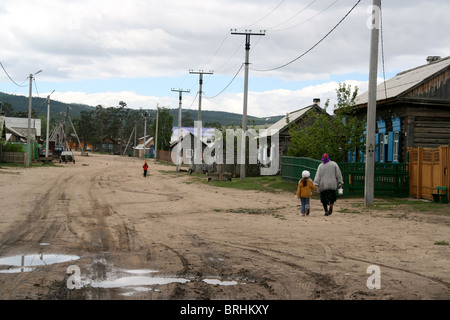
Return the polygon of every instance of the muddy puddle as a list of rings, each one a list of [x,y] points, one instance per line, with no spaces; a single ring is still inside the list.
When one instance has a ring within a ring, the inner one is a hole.
[[[228,279],[224,280],[214,277],[194,278],[173,276],[162,273],[158,270],[150,269],[118,269],[110,265],[105,261],[101,261],[109,270],[104,278],[100,279],[91,278],[91,275],[79,271],[79,277],[77,281],[78,288],[86,287],[106,289],[124,289],[122,295],[127,296],[132,296],[137,293],[145,291],[149,291],[160,292],[160,286],[176,283],[181,284],[186,284],[192,282],[203,282],[212,286],[232,286],[245,284],[245,282]],[[72,262],[75,266],[80,257],[75,255],[38,253],[38,254],[19,255],[6,257],[0,257],[0,273],[7,274],[12,274],[24,272],[31,272],[41,267],[61,263]]]

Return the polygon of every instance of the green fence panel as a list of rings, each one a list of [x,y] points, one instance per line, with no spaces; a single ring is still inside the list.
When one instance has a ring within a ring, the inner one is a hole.
[[[409,197],[409,169],[408,164],[386,163],[375,163],[374,186],[374,194],[380,196]],[[301,179],[301,174],[303,170],[307,170],[311,172],[311,179],[314,179],[317,169],[321,162],[320,160],[298,157],[282,157],[281,164],[281,173],[283,181],[289,181],[296,182]],[[365,163],[338,163],[343,176],[344,186],[344,195],[364,195],[365,185]]]
[[[282,157],[281,162],[281,171],[282,179],[285,181],[298,182],[302,177],[302,171],[307,170],[311,173],[311,178],[313,181],[318,167],[321,162],[317,160],[308,158],[288,157]]]

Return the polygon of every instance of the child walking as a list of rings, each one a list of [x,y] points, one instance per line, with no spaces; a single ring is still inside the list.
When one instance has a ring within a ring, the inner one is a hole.
[[[310,172],[306,170],[302,172],[302,178],[299,182],[296,197],[301,199],[301,212],[302,216],[309,215],[310,211],[310,199],[312,191],[313,190],[317,191],[317,187],[315,186],[313,182],[310,178]]]
[[[146,160],[143,166],[143,171],[144,169],[143,175],[145,179],[147,177],[148,165]]]

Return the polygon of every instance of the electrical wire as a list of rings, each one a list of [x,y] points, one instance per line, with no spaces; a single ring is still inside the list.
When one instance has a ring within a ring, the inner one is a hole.
[[[38,99],[39,97],[40,99],[39,95],[39,91],[38,90],[36,81],[34,77],[33,76],[33,80],[35,87]]]
[[[268,30],[275,31],[272,29],[274,29],[288,22],[296,17],[308,8],[314,3],[318,0],[314,0],[294,15],[288,19],[283,22],[280,23],[272,27],[266,29]]]
[[[188,109],[189,111],[191,109],[197,98],[199,94],[198,91],[192,102]]]
[[[219,51],[222,47],[223,45],[230,35],[230,32],[227,31],[225,38],[224,38],[219,46],[214,53],[210,60],[206,63],[205,64],[203,67],[204,70],[205,68],[216,56]]]
[[[28,85],[20,85],[15,82],[10,76],[6,70],[1,62],[0,63],[0,64],[5,73],[8,77],[16,86],[21,87],[25,87]]]
[[[214,96],[210,97],[204,97],[208,99],[213,99],[217,97],[223,93],[227,88],[228,90],[228,88],[234,81],[242,69],[244,65],[245,64],[242,64],[238,71],[230,82],[221,92]]]
[[[339,1],[340,0],[336,0],[328,6],[326,8],[319,12],[315,15],[310,18],[303,21],[293,26],[282,29],[279,29],[269,30],[273,32],[284,31],[289,30],[295,28],[312,20],[326,11]],[[283,22],[282,24],[284,24]]]
[[[245,38],[236,48],[236,49],[230,58],[224,63],[217,68],[214,68],[215,71],[221,70],[221,71],[225,72],[234,68],[234,66],[224,70],[221,69],[230,62],[236,55],[245,43]]]
[[[385,62],[384,45],[383,26],[382,12],[381,1],[380,2],[380,22],[381,36],[381,40],[382,58],[382,62],[383,72],[384,84],[385,96],[386,100],[388,98],[387,93],[386,79],[385,66]]]
[[[302,54],[296,58],[287,63],[284,64],[278,67],[269,69],[262,70],[258,69],[254,69],[252,68],[251,70],[259,72],[265,72],[274,71],[285,67],[293,63],[303,57],[310,52],[322,42],[340,25],[347,17],[356,7],[361,1],[362,0],[358,0],[356,3],[345,15],[327,34],[309,49]]]
[[[283,0],[267,14],[261,18],[257,21],[246,27],[242,27],[244,28],[248,28],[253,26],[260,22],[266,18],[278,9],[285,1],[286,0]],[[240,29],[242,29],[241,27]]]

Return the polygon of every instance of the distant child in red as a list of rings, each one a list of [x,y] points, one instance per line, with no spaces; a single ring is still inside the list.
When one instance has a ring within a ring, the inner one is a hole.
[[[145,161],[145,164],[143,166],[144,174],[143,174],[145,178],[147,176],[148,166],[147,161]]]

